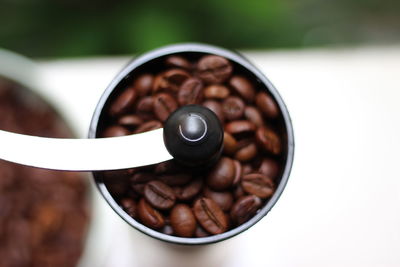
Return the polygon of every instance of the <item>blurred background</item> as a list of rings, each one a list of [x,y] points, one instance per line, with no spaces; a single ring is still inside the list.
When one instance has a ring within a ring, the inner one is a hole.
[[[0,0],[0,46],[28,56],[38,58],[130,54],[149,50],[162,45],[179,42],[204,42],[231,48],[245,50],[285,48],[296,48],[330,46],[350,46],[364,44],[391,44],[400,42],[400,1],[392,0],[337,0],[333,1],[319,0],[300,0],[296,1],[284,0],[208,0],[196,1],[174,0],[167,1],[153,0],[140,1],[130,0],[85,0]]]

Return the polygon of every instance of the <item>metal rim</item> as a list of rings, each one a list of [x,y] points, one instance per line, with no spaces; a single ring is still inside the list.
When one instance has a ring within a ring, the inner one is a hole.
[[[257,68],[240,54],[229,50],[210,45],[194,43],[185,43],[166,46],[151,51],[139,56],[122,69],[122,70],[112,81],[106,89],[100,99],[97,105],[90,125],[88,137],[95,138],[100,116],[104,106],[113,91],[124,78],[137,68],[146,63],[155,59],[172,54],[189,52],[213,54],[225,57],[248,70],[260,80],[266,87],[277,103],[281,111],[287,133],[287,149],[286,162],[280,182],[273,196],[269,199],[267,203],[258,213],[245,223],[235,228],[224,233],[207,237],[195,238],[186,238],[167,235],[149,228],[138,222],[128,215],[118,204],[110,194],[104,184],[96,178],[96,173],[93,174],[96,185],[102,195],[115,212],[130,225],[145,234],[160,240],[172,243],[190,245],[198,245],[214,243],[230,238],[246,230],[255,224],[260,220],[270,211],[277,201],[282,193],[287,183],[292,167],[294,155],[294,134],[291,119],[287,108],[277,90],[264,74]]]

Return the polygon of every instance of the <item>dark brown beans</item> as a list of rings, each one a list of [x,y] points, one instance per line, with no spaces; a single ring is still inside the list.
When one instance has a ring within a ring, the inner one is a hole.
[[[204,90],[204,94],[205,98],[212,99],[210,98],[215,99],[222,100],[229,96],[230,92],[228,88],[226,86],[218,84],[214,84],[207,86]]]
[[[233,181],[233,185],[237,185],[240,181],[242,176],[242,167],[241,163],[237,160],[233,160],[234,165],[235,169],[235,176]]]
[[[274,191],[274,185],[272,180],[268,177],[262,174],[258,173],[249,173],[251,174],[244,175],[242,178],[241,184],[245,192],[255,195],[261,198],[266,198],[271,197]]]
[[[231,64],[228,60],[224,58],[219,56],[209,55],[210,56],[205,56],[200,59],[197,66],[198,76],[204,81],[209,84],[214,83],[222,83],[228,79],[232,73],[233,68]]]
[[[178,101],[180,105],[199,104],[201,101],[203,97],[203,85],[202,81],[196,78],[189,78],[182,84],[178,93]]]
[[[147,201],[155,208],[164,210],[172,208],[172,207],[175,203],[175,195],[171,187],[159,181],[152,181],[148,183],[147,183],[144,189],[144,195]]]
[[[232,97],[229,97],[223,102],[222,107],[223,112],[226,119],[229,120],[236,120],[240,119],[243,115],[244,113],[245,105],[243,101],[240,98],[235,96],[230,96]]]
[[[178,107],[177,103],[174,98],[170,95],[166,93],[160,93],[154,97],[154,112],[157,117],[160,121],[165,121],[174,110]]]
[[[129,135],[130,133],[130,131],[124,127],[116,125],[112,126],[111,126],[105,129],[102,134],[102,137],[115,137]]]
[[[175,56],[171,56],[167,57],[165,62],[167,66],[175,68],[180,68],[188,70],[192,68],[192,64],[186,59],[184,57],[173,55]]]
[[[135,201],[131,199],[127,198],[125,198],[121,200],[121,204],[124,210],[133,218],[137,218],[137,206]]]
[[[126,112],[131,109],[133,109],[134,103],[137,97],[137,93],[133,88],[129,88],[129,89],[124,91],[116,98],[112,104],[109,109],[109,114],[114,117],[122,114]]]
[[[263,125],[264,125],[264,121],[260,112],[253,106],[247,106],[244,110],[244,117],[259,127]]]
[[[274,100],[273,100],[271,96],[264,92],[259,92],[256,97],[256,104],[257,106],[263,113],[267,118],[274,119],[278,117],[280,112],[278,107]]]
[[[250,139],[242,139],[237,145],[237,150],[235,153],[234,158],[242,162],[246,162],[252,160],[257,154],[257,147],[255,143]]]
[[[217,192],[219,191],[214,191],[208,188],[205,188],[204,192],[204,196],[214,201],[222,210],[226,212],[229,211],[233,203],[233,194],[229,191],[225,191]]]
[[[195,216],[197,220],[204,229],[208,232],[212,234],[219,234],[225,232],[228,228],[228,222],[225,215],[221,209],[213,200],[206,198],[199,198],[195,203],[193,208]]]
[[[185,185],[191,181],[192,180],[192,176],[188,173],[178,173],[176,174],[166,174],[160,175],[158,176],[159,180],[165,183],[170,186],[180,186]]]
[[[198,224],[195,231],[195,236],[198,237],[206,237],[211,235],[200,226]]]
[[[162,228],[165,224],[165,221],[163,217],[160,212],[155,209],[149,204],[148,204],[144,198],[143,198],[139,201],[138,208],[138,216],[142,223],[147,226],[154,229],[158,229]]]
[[[158,174],[169,174],[176,173],[182,170],[181,169],[177,164],[176,164],[174,160],[170,160],[157,164],[154,170],[155,173]]]
[[[231,210],[230,215],[232,220],[235,225],[239,225],[242,224],[247,221],[256,214],[257,210],[261,207],[262,201],[261,203],[261,199],[256,196],[252,195],[247,195],[249,196],[244,196],[239,198],[234,204]]]
[[[191,182],[186,185],[182,187],[175,187],[174,190],[175,194],[177,199],[185,201],[192,199],[197,195],[198,195],[201,190],[203,186],[203,180],[198,178],[199,179],[193,179]]]
[[[280,138],[274,131],[268,128],[264,127],[260,127],[256,132],[256,139],[259,145],[268,152],[275,155],[279,155],[280,154],[282,150],[282,146]]]
[[[136,114],[141,118],[144,120],[147,120],[153,117],[154,98],[151,96],[147,96],[149,97],[144,97],[139,100],[136,106]]]
[[[175,234],[182,237],[191,237],[193,236],[196,229],[196,220],[194,215],[191,209],[188,205],[184,204],[177,204],[171,211],[170,219],[172,228],[173,228]]]
[[[154,79],[154,75],[146,73],[139,76],[133,83],[133,87],[137,92],[139,96],[143,96],[148,95],[151,91]]]
[[[171,93],[176,93],[179,89],[183,82],[190,77],[189,73],[184,70],[180,69],[170,69],[161,74],[157,76],[156,77],[153,84],[153,92],[155,92],[163,90],[167,91]]]
[[[134,132],[135,134],[149,131],[157,129],[162,128],[162,126],[161,122],[154,120],[150,121],[149,121],[139,126]]]
[[[250,102],[254,101],[255,93],[254,87],[251,83],[246,77],[238,75],[232,76],[229,81],[229,85],[240,95],[248,102]]]
[[[223,123],[225,119],[221,104],[219,102],[212,100],[207,100],[209,101],[205,101],[202,105],[207,108],[214,112],[221,122],[222,123]]]
[[[224,190],[232,186],[234,178],[235,178],[235,167],[232,160],[231,159],[226,157],[222,157],[209,173],[206,179],[208,186],[213,189],[218,191],[219,190]]]
[[[225,129],[225,131],[231,134],[240,134],[248,132],[253,132],[256,130],[256,126],[251,122],[246,120],[236,120],[238,121],[233,121],[226,124]]]
[[[272,159],[266,158],[265,159],[264,158],[259,166],[258,171],[259,172],[263,174],[272,179],[276,179],[278,177],[279,173],[279,166],[278,162]]]
[[[225,131],[224,134],[224,138],[223,142],[224,148],[223,147],[224,153],[225,153],[229,155],[233,155],[236,151],[237,147],[237,142],[235,138],[231,135]]]
[[[131,129],[136,127],[143,123],[143,121],[140,117],[136,115],[129,114],[123,116],[118,119],[118,124]]]

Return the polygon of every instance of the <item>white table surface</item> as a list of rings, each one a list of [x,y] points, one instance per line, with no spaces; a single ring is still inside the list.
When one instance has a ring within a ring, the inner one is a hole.
[[[399,169],[400,133],[400,46],[378,47],[258,52],[245,53],[267,76],[277,88],[287,105],[293,121],[296,147],[293,169],[287,186],[278,202],[269,214],[251,229],[228,241],[205,247],[189,247],[173,246],[151,239],[132,229],[115,214],[96,192],[96,220],[98,224],[92,229],[91,244],[81,266],[95,266],[91,260],[94,254],[101,266],[123,267],[128,266],[175,266],[217,266],[221,267],[264,266],[400,266],[400,173]],[[92,113],[101,94],[113,77],[128,61],[128,57],[114,58],[98,58],[45,61],[40,62],[42,76],[40,82],[53,97],[59,99],[59,105],[82,137],[86,136]]]

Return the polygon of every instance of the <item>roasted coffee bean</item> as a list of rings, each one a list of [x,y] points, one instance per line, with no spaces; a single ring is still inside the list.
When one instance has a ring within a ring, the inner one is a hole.
[[[142,195],[144,194],[144,188],[147,182],[153,181],[155,178],[154,174],[153,174],[149,172],[139,172],[135,174],[130,178],[130,183],[131,187],[137,194]]]
[[[146,73],[139,76],[133,83],[133,87],[139,96],[143,96],[148,95],[151,91],[153,84],[154,79],[154,75]]]
[[[200,104],[198,103],[200,103],[203,97],[203,85],[202,81],[196,78],[189,78],[182,84],[178,93],[178,101],[180,105]]]
[[[132,218],[136,218],[137,216],[137,206],[135,201],[131,199],[127,198],[125,198],[121,200],[121,204],[123,208]]]
[[[275,179],[278,177],[279,173],[279,166],[278,162],[272,159],[266,158],[264,158],[259,166],[258,171],[259,172],[274,180]]]
[[[198,225],[196,226],[195,235],[197,237],[206,237],[211,235],[200,226]]]
[[[196,220],[194,215],[191,209],[188,205],[184,204],[177,204],[171,211],[170,217],[171,225],[173,229],[175,234],[182,237],[191,237],[193,236],[196,229]]]
[[[204,94],[205,98],[211,99],[215,99],[222,100],[228,97],[230,93],[229,89],[226,86],[218,84],[211,84],[204,89]]]
[[[124,127],[116,125],[114,125],[105,129],[103,133],[102,132],[102,137],[115,137],[129,135],[130,133],[130,131]]]
[[[190,77],[189,73],[184,70],[180,69],[176,68],[178,69],[172,69],[168,70],[161,74],[157,76],[156,77],[153,84],[153,92],[163,91],[167,91],[171,93],[176,93],[179,89],[183,82]]]
[[[241,96],[248,102],[253,102],[254,100],[255,95],[255,91],[253,86],[249,80],[246,77],[238,75],[232,76],[229,81],[229,85]]]
[[[154,170],[155,173],[158,174],[170,174],[177,173],[180,171],[182,171],[182,168],[176,164],[174,160],[170,160],[157,164]]]
[[[233,196],[231,192],[229,191],[214,191],[206,187],[204,191],[204,196],[214,201],[222,210],[226,212],[229,211],[233,203]]]
[[[264,92],[259,92],[256,97],[256,104],[259,109],[267,118],[274,119],[278,117],[280,113],[277,105],[270,95]]]
[[[210,171],[206,179],[207,185],[211,188],[218,191],[227,189],[228,188],[233,185],[233,181],[235,177],[235,167],[233,162],[230,158],[226,157],[222,157],[217,163]]]
[[[222,107],[223,112],[226,119],[229,120],[236,120],[240,119],[243,115],[244,113],[245,105],[243,101],[238,97],[234,96],[230,96],[223,102]]]
[[[123,116],[118,119],[118,124],[123,126],[124,127],[131,128],[131,129],[136,127],[142,124],[143,122],[143,121],[140,117],[136,115],[129,114]]]
[[[242,162],[246,162],[252,160],[257,154],[257,147],[254,141],[250,139],[244,139],[240,141],[239,141],[237,145],[237,149],[234,155],[234,158]]]
[[[136,107],[136,114],[141,118],[144,120],[148,120],[148,119],[153,117],[154,115],[153,109],[154,105],[154,98],[151,96],[146,96],[148,97],[144,97],[139,100]]]
[[[104,181],[108,181],[112,182],[117,181],[124,181],[131,177],[132,176],[137,172],[137,169],[135,168],[129,168],[131,169],[115,170],[109,171],[105,171],[101,172],[102,177]]]
[[[203,186],[203,180],[201,179],[193,179],[191,182],[184,186],[180,187],[175,187],[174,190],[175,195],[177,199],[184,201],[186,201],[192,199],[197,195],[198,195],[201,190]]]
[[[192,65],[188,60],[181,56],[174,55],[172,56],[167,57],[165,62],[168,67],[179,68],[190,70],[192,67]]]
[[[247,221],[256,214],[257,210],[261,207],[262,202],[260,198],[256,196],[252,195],[247,195],[249,196],[245,196],[241,197],[236,201],[232,207],[230,214],[232,221],[235,225],[239,225],[242,224]]]
[[[234,189],[233,194],[235,199],[238,199],[246,194],[241,185],[239,183]]]
[[[246,106],[244,110],[244,116],[245,118],[253,123],[258,127],[264,125],[264,121],[262,116],[260,112],[253,106]]]
[[[223,123],[225,119],[221,104],[219,102],[212,100],[207,100],[209,101],[205,101],[202,105],[207,108],[214,112],[215,114],[219,119],[222,123]]]
[[[278,155],[280,154],[282,150],[282,146],[280,138],[274,131],[268,128],[264,127],[260,127],[256,132],[256,139],[259,145],[265,150],[270,153],[274,155]]]
[[[163,216],[162,216],[160,212],[155,209],[148,203],[146,201],[143,197],[139,202],[138,207],[138,216],[141,222],[145,225],[151,228],[156,229],[160,229],[165,225],[165,221]]]
[[[225,127],[225,131],[231,134],[241,134],[249,132],[253,132],[256,130],[256,126],[251,122],[246,120],[236,120],[238,121],[233,121],[226,124]]]
[[[192,175],[189,173],[178,173],[174,174],[166,174],[160,175],[158,176],[159,180],[170,186],[180,186],[185,185],[191,181],[192,179]]]
[[[160,121],[164,122],[174,110],[178,107],[177,103],[174,98],[170,95],[166,93],[160,93],[154,97],[154,112],[156,116]]]
[[[132,88],[127,89],[129,90],[124,90],[113,102],[110,107],[109,112],[110,115],[115,117],[116,116],[120,115],[128,111],[133,109],[134,105],[134,103],[137,97],[137,92]]]
[[[149,121],[139,126],[134,132],[135,134],[149,131],[157,129],[162,128],[162,126],[161,122],[154,120],[150,121]]]
[[[237,146],[237,142],[235,138],[231,135],[225,131],[224,133],[223,148],[224,153],[229,154],[227,155],[232,155],[236,152]]]
[[[242,177],[241,185],[245,192],[255,195],[261,198],[267,198],[271,196],[274,192],[274,185],[272,179],[260,173],[249,173],[251,174],[247,174]]]
[[[253,166],[252,168],[251,164],[243,164],[242,167],[242,175],[243,175],[253,172]]]
[[[235,174],[233,182],[233,185],[237,185],[240,181],[242,176],[242,167],[241,163],[237,160],[233,160],[233,162],[235,169]]]
[[[159,181],[151,181],[146,184],[144,188],[144,195],[148,203],[149,203],[155,208],[164,210],[172,208],[172,207],[175,203],[176,198],[172,188],[165,184]]]
[[[193,208],[195,217],[202,227],[208,232],[212,234],[219,234],[225,232],[228,228],[228,223],[225,215],[221,209],[213,200],[206,198],[199,198],[195,203]]]
[[[201,58],[198,63],[197,68],[198,74],[201,79],[207,83],[211,84],[212,83],[222,83],[228,79],[232,73],[233,68],[230,62],[226,59],[222,57],[213,55],[209,55]]]

